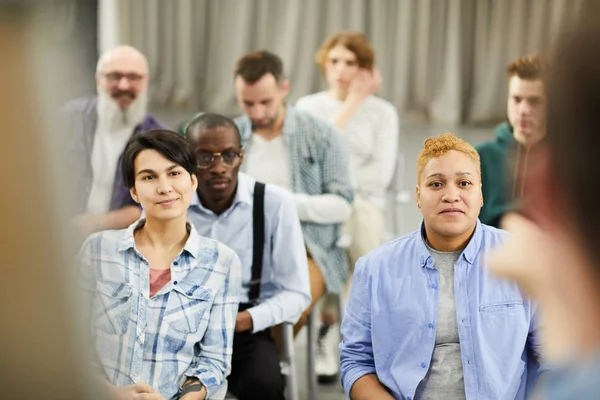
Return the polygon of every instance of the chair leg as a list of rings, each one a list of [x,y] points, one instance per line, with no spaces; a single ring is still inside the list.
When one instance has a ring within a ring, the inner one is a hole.
[[[316,400],[317,378],[315,370],[316,358],[316,329],[318,314],[319,316],[318,309],[315,308],[311,313],[307,325],[307,332],[308,366],[307,370],[308,390],[308,400]]]
[[[299,387],[296,367],[294,346],[293,327],[292,323],[284,323],[282,326],[282,340],[283,348],[282,363],[285,364],[287,377],[286,384],[286,400],[299,400]]]

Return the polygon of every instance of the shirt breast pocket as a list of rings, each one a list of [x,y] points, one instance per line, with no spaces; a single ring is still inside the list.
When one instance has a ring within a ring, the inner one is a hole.
[[[109,334],[122,334],[126,333],[131,315],[131,302],[132,288],[130,284],[121,282],[105,281],[103,280],[96,283],[97,293],[93,312],[94,318],[93,320],[97,328]]]
[[[486,305],[480,306],[479,311],[482,313],[504,313],[517,312],[523,309],[523,302],[518,300],[513,301],[504,301],[492,302]]]
[[[181,282],[174,286],[169,296],[163,320],[177,332],[185,334],[192,334],[197,332],[203,320],[208,323],[210,310],[213,299],[213,293],[211,289],[196,285],[192,285]]]

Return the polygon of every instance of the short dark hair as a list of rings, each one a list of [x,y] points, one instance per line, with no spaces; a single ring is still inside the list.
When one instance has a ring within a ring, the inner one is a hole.
[[[222,127],[227,127],[231,128],[237,133],[238,143],[241,147],[241,135],[237,124],[231,119],[219,114],[213,113],[203,113],[196,116],[187,126],[185,133],[189,143],[194,141],[192,133],[198,130],[204,130]]]
[[[275,54],[265,50],[260,50],[249,53],[240,58],[237,62],[234,74],[234,77],[240,76],[245,82],[251,84],[255,83],[265,75],[271,73],[279,84],[284,80],[283,64],[280,58]]]
[[[197,174],[197,161],[193,149],[186,139],[176,132],[160,129],[156,129],[135,134],[128,141],[123,154],[122,163],[122,172],[125,185],[129,188],[135,187],[135,161],[139,154],[144,150],[154,150],[172,162],[181,166],[191,175]]]

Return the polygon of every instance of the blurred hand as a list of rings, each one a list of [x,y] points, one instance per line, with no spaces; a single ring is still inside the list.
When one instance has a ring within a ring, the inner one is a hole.
[[[518,283],[528,295],[536,297],[536,290],[544,286],[548,288],[549,280],[552,270],[560,257],[555,254],[557,247],[550,235],[528,219],[516,213],[506,214],[502,221],[502,228],[510,233],[508,240],[501,246],[491,251],[487,258],[487,264],[491,272],[496,275]]]
[[[84,239],[93,233],[99,230],[102,221],[103,215],[84,214],[80,214],[74,218],[73,222],[77,230]]]
[[[110,390],[112,394],[112,400],[131,400],[138,399],[137,395],[144,394],[150,394],[155,393],[154,389],[150,385],[139,383],[137,383],[132,385],[121,387],[110,385]],[[156,399],[163,399],[160,397]]]
[[[363,98],[376,93],[379,91],[381,84],[381,76],[379,71],[376,67],[372,71],[362,68],[361,68],[352,80],[348,88],[348,95]]]
[[[567,290],[580,290],[569,286],[565,268],[570,268],[577,259],[568,247],[564,233],[558,230],[544,230],[528,219],[518,214],[509,214],[501,221],[502,228],[510,232],[510,236],[504,244],[490,252],[487,259],[487,265],[492,273],[517,283],[525,294],[536,300],[539,307],[539,343],[543,346],[544,360],[555,362],[573,354],[572,323],[572,311],[563,296]]]

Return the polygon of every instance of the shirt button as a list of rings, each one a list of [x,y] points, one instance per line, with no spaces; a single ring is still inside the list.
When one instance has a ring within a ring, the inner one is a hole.
[[[178,285],[176,284],[179,282],[175,281],[173,283],[174,285]]]
[[[428,326],[430,329],[433,329],[434,326],[433,323],[429,323]]]
[[[422,368],[426,368],[426,363],[422,362],[421,365]]]
[[[433,289],[437,289],[438,285],[434,283],[434,284],[431,285],[432,290]]]
[[[177,266],[179,264],[178,261],[174,261],[173,264],[175,266]]]

